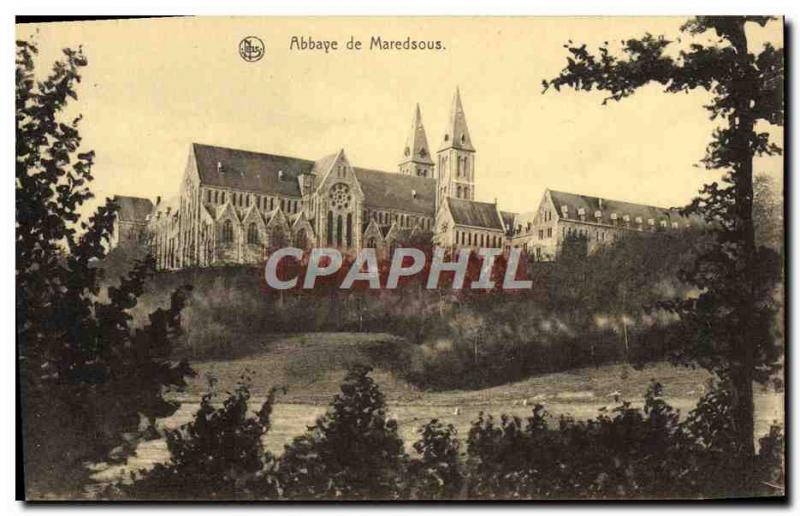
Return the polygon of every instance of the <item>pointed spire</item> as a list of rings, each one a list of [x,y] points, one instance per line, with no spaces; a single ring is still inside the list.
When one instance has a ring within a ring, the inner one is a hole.
[[[413,162],[430,165],[433,164],[430,154],[427,137],[425,131],[422,121],[420,107],[417,102],[411,130],[408,136],[401,160],[401,163]]]
[[[459,87],[457,87],[452,104],[449,121],[444,134],[440,150],[451,148],[459,149],[469,151],[475,151],[471,141],[461,100]]]

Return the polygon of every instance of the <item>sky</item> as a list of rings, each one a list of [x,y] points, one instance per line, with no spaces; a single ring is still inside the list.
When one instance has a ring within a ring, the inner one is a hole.
[[[17,38],[33,39],[38,45],[37,73],[44,74],[65,47],[82,46],[88,60],[77,96],[64,116],[82,115],[83,148],[96,151],[93,189],[99,198],[116,194],[154,198],[175,195],[184,172],[190,144],[197,142],[315,160],[343,148],[353,165],[396,172],[417,102],[420,106],[430,148],[439,149],[454,91],[459,86],[476,156],[476,200],[497,201],[501,209],[520,212],[535,210],[546,188],[669,207],[687,204],[703,183],[714,179],[714,174],[697,167],[714,127],[703,107],[711,98],[705,91],[666,95],[657,85],[647,86],[628,99],[602,106],[603,93],[542,91],[541,80],[555,77],[565,64],[567,40],[585,43],[592,48],[649,32],[688,42],[678,31],[685,18],[663,17],[440,17],[216,18],[210,17],[56,23],[17,26]],[[372,35],[388,39],[440,40],[444,50],[368,50]],[[768,42],[783,47],[781,22],[748,31],[751,51]],[[239,41],[246,36],[258,36],[266,45],[266,55],[258,62],[245,62],[238,54]],[[340,50],[331,52],[289,49],[292,36],[339,41]],[[782,157],[757,159],[756,170],[782,180]],[[343,48],[350,37],[364,42],[362,51]],[[765,126],[780,144],[783,130]]]

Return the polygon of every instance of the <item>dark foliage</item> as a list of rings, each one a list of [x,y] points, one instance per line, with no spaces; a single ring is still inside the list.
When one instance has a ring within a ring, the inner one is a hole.
[[[62,121],[62,112],[70,99],[78,99],[75,88],[86,60],[81,50],[64,49],[64,60],[56,62],[47,78],[37,82],[34,73],[35,44],[17,41],[16,66],[16,331],[21,381],[26,489],[29,496],[78,496],[89,480],[89,465],[99,462],[124,460],[156,418],[171,415],[178,406],[162,397],[167,389],[183,387],[185,377],[193,373],[186,362],[173,362],[173,344],[180,332],[180,314],[186,301],[187,288],[171,292],[168,308],[151,311],[141,328],[132,328],[132,311],[154,266],[151,259],[139,260],[119,282],[109,281],[104,294],[100,288],[100,271],[93,266],[102,257],[112,228],[115,208],[109,201],[84,222],[78,211],[92,195],[89,189],[94,152],[80,152],[79,119]]]
[[[685,423],[680,422],[678,413],[664,401],[661,385],[654,383],[647,392],[643,410],[636,409],[626,402],[592,420],[578,422],[562,416],[556,429],[548,428],[543,407],[537,406],[525,423],[518,417],[502,416],[499,420],[482,414],[472,425],[468,441],[469,496],[473,498],[528,499],[581,499],[700,498],[781,494],[781,485],[775,480],[782,472],[782,437],[777,426],[762,440],[761,453],[757,459],[760,468],[750,474],[735,468],[730,451],[736,440],[723,439],[728,451],[720,449],[720,428],[729,424],[724,402],[714,394],[707,397]]]
[[[739,469],[751,469],[754,456],[753,401],[752,382],[765,382],[779,370],[782,343],[772,332],[776,310],[773,293],[780,276],[780,259],[774,250],[756,245],[754,214],[753,160],[756,156],[781,154],[781,148],[770,140],[768,133],[760,130],[759,122],[783,126],[784,51],[767,43],[754,54],[748,46],[746,27],[750,23],[765,26],[772,18],[759,16],[700,16],[692,19],[681,28],[689,43],[674,59],[667,52],[672,42],[663,36],[649,35],[623,41],[618,56],[606,42],[594,54],[583,45],[567,44],[567,64],[558,76],[544,83],[545,89],[566,87],[581,91],[601,90],[608,93],[606,100],[618,101],[635,93],[637,89],[650,83],[660,83],[669,94],[703,89],[712,96],[706,107],[711,119],[721,121],[721,126],[714,131],[701,163],[707,168],[723,172],[722,180],[706,184],[685,212],[703,216],[714,227],[715,243],[685,270],[683,278],[700,290],[699,295],[663,304],[680,317],[688,335],[676,356],[682,362],[698,363],[726,380],[726,386],[733,390],[731,418],[738,434],[736,455],[742,460]],[[716,35],[710,43],[693,35]]]
[[[263,472],[275,461],[272,456],[264,451],[262,441],[270,428],[270,418],[277,389],[273,388],[259,410],[252,416],[247,413],[250,396],[247,377],[243,377],[237,389],[231,393],[220,408],[213,407],[211,393],[204,395],[193,421],[176,430],[167,431],[166,438],[171,457],[168,463],[159,465],[129,486],[119,486],[120,495],[127,498],[155,500],[236,500],[258,498],[276,498],[277,488]]]
[[[625,402],[584,422],[562,416],[555,424],[541,405],[537,405],[528,419],[504,415],[497,418],[481,413],[470,428],[464,455],[454,427],[435,419],[419,428],[414,458],[407,458],[393,422],[385,419],[381,394],[364,367],[356,367],[348,374],[329,412],[303,435],[295,438],[278,459],[263,451],[262,442],[268,430],[275,389],[258,412],[248,416],[249,391],[242,385],[218,408],[212,407],[207,394],[193,422],[167,434],[171,459],[128,486],[119,486],[106,496],[156,500],[241,500],[264,499],[295,500],[331,500],[592,499],[713,498],[783,494],[784,438],[778,425],[762,438],[753,471],[736,469],[736,433],[730,426],[729,390],[715,386],[683,421],[665,400],[663,387],[654,381],[646,393],[642,410]]]
[[[410,487],[410,497],[414,499],[425,500],[458,499],[463,495],[464,479],[460,463],[460,441],[456,438],[457,432],[453,424],[444,424],[435,418],[419,429],[420,438],[413,446],[419,457],[411,460],[408,466],[408,479],[407,483]]]
[[[367,500],[398,499],[405,490],[403,486],[405,456],[402,441],[398,435],[396,421],[386,418],[384,398],[378,387],[368,375],[370,368],[356,365],[347,375],[327,414],[319,418],[306,434],[295,438],[280,458],[274,472],[284,497],[291,499],[324,499]]]

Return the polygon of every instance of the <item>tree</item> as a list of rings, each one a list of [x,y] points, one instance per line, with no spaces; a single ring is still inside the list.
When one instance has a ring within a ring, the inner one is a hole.
[[[370,500],[399,498],[404,490],[401,482],[405,460],[402,439],[398,436],[396,420],[386,418],[384,398],[378,387],[368,375],[370,368],[363,366],[353,366],[341,386],[341,393],[334,397],[331,409],[305,434],[294,439],[279,460],[276,473],[284,497],[292,499],[350,499]]]
[[[691,299],[677,301],[671,305],[695,336],[682,351],[683,360],[696,362],[720,375],[732,390],[732,419],[735,426],[736,452],[744,462],[742,471],[747,471],[754,454],[752,382],[765,380],[775,370],[781,351],[769,330],[775,310],[769,294],[776,281],[776,257],[774,252],[756,247],[753,220],[753,160],[755,156],[780,154],[781,150],[757,124],[783,125],[783,50],[766,43],[757,55],[748,51],[746,26],[749,22],[763,26],[771,19],[767,17],[696,17],[682,26],[682,32],[690,36],[714,33],[717,37],[713,43],[692,42],[674,58],[665,53],[672,42],[661,36],[646,35],[641,38],[622,41],[622,56],[615,55],[606,42],[595,55],[583,45],[567,44],[567,65],[556,78],[544,81],[544,89],[568,87],[580,91],[602,90],[610,94],[603,102],[623,99],[649,83],[660,83],[668,93],[685,92],[700,88],[711,93],[711,101],[706,107],[712,120],[721,120],[721,126],[715,130],[702,162],[706,168],[724,171],[723,179],[706,185],[685,212],[700,214],[714,225],[717,242],[685,274],[685,278],[700,289],[700,295]]]
[[[236,500],[258,498],[275,498],[277,494],[269,477],[262,478],[265,466],[272,464],[273,457],[263,450],[262,438],[270,430],[270,420],[277,388],[272,388],[258,412],[253,416],[248,416],[248,403],[251,399],[249,389],[250,378],[244,375],[237,387],[224,402],[222,408],[215,408],[212,404],[213,389],[204,395],[193,421],[166,434],[167,444],[171,457],[167,464],[158,464],[130,487],[120,487],[124,496],[140,500]]]
[[[463,474],[460,469],[459,449],[460,445],[455,427],[451,424],[446,425],[437,419],[433,419],[417,430],[421,438],[412,445],[420,457],[410,461],[408,471],[409,483],[413,484],[412,498],[425,500],[440,499],[457,499],[461,493],[464,482]]]
[[[124,459],[143,435],[142,430],[156,418],[173,414],[178,405],[163,399],[165,390],[185,386],[185,377],[193,374],[187,363],[171,361],[172,344],[180,334],[180,313],[187,300],[187,289],[179,289],[172,295],[169,308],[153,311],[145,327],[133,330],[131,312],[155,263],[150,259],[141,260],[117,286],[107,287],[106,300],[101,299],[96,261],[103,257],[114,220],[115,207],[109,200],[86,221],[81,220],[79,208],[93,196],[89,188],[94,152],[80,152],[79,118],[65,122],[60,119],[69,99],[77,100],[76,85],[80,80],[80,69],[88,64],[81,50],[64,49],[65,60],[56,62],[47,78],[37,83],[34,73],[35,44],[18,40],[16,54],[16,325],[23,421],[26,488],[29,496],[75,494],[88,480],[90,463]]]

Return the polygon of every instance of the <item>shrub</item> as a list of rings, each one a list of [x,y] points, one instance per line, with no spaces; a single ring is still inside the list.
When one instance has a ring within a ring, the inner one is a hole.
[[[384,398],[378,387],[368,375],[370,368],[356,365],[348,373],[341,387],[341,394],[336,395],[328,413],[318,419],[307,433],[294,439],[286,448],[274,471],[284,497],[291,499],[398,499],[404,490],[402,483],[405,458],[402,441],[398,435],[396,421],[386,418]]]
[[[250,396],[247,379],[244,375],[239,385],[224,402],[222,408],[215,408],[212,403],[213,390],[204,395],[193,421],[166,433],[167,445],[171,455],[169,463],[159,465],[129,486],[119,487],[124,496],[140,499],[203,500],[236,500],[252,498],[272,498],[278,496],[273,484],[265,473],[265,467],[275,459],[269,454],[264,452],[262,440],[270,427],[270,418],[277,388],[271,389],[268,396],[257,413],[252,416],[247,415]]]
[[[548,429],[544,408],[537,405],[525,426],[519,417],[501,416],[500,420],[481,414],[473,424],[468,439],[468,485],[470,498],[534,499],[639,498],[687,498],[745,496],[775,494],[783,485],[782,465],[783,443],[779,430],[775,429],[762,440],[762,449],[752,474],[735,463],[728,452],[730,416],[728,409],[720,409],[727,401],[724,394],[708,395],[685,423],[679,422],[678,413],[662,398],[663,388],[654,382],[646,393],[644,410],[635,409],[626,402],[592,420],[577,422],[562,416],[556,429]]]
[[[408,483],[411,487],[411,498],[427,500],[460,498],[464,480],[459,457],[460,442],[456,437],[457,431],[452,424],[445,425],[437,419],[433,419],[418,430],[420,438],[413,446],[415,451],[421,456],[410,461],[408,469]]]

